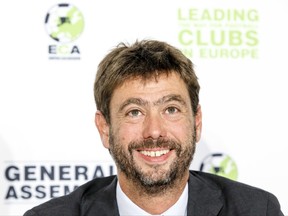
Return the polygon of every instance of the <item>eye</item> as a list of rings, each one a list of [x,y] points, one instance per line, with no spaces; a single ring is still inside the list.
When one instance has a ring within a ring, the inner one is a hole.
[[[165,113],[170,114],[174,114],[179,112],[179,109],[175,107],[168,107],[165,111]]]
[[[136,117],[142,115],[141,111],[136,109],[132,109],[134,110],[131,110],[126,114],[131,117]]]

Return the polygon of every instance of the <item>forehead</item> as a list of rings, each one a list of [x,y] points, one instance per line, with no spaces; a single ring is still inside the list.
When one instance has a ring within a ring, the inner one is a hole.
[[[137,97],[142,98],[148,101],[154,101],[166,95],[172,94],[176,94],[181,96],[185,100],[190,100],[189,94],[185,82],[181,79],[179,75],[173,72],[167,74],[160,74],[157,76],[148,79],[144,79],[140,77],[131,78],[127,80],[115,89],[112,96],[111,103],[123,100],[130,97]]]

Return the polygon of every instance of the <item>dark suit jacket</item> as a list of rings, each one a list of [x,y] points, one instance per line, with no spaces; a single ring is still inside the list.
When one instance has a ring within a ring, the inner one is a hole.
[[[194,171],[190,171],[190,175],[188,183],[188,189],[189,193],[187,214],[195,216],[279,216],[283,216],[279,203],[276,197],[270,193],[260,189],[221,177],[215,175]],[[105,215],[110,216],[119,215],[116,198],[116,190],[117,176],[111,176],[109,177],[95,179],[81,186],[73,192],[68,195],[53,199],[26,212],[23,216],[103,216]]]

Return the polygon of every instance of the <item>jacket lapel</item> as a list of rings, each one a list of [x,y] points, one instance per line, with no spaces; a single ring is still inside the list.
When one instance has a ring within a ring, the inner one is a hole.
[[[203,216],[214,216],[218,215],[223,205],[222,201],[222,193],[220,188],[215,185],[213,185],[201,177],[190,172],[190,175],[188,183],[188,189],[189,193],[188,202],[187,214],[188,216],[192,215]]]
[[[116,198],[116,188],[117,178],[115,177],[112,181],[111,183],[96,191],[92,189],[89,189],[89,194],[85,195],[85,198],[83,198],[82,203],[81,212],[81,216],[93,216],[97,215],[106,216],[119,216],[119,215]]]

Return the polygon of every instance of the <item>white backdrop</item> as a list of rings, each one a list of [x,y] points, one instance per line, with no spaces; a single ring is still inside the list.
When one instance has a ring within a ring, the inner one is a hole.
[[[284,214],[288,215],[288,171],[284,168],[288,165],[287,148],[288,140],[287,133],[288,111],[287,94],[288,90],[287,63],[288,35],[286,30],[288,17],[286,0],[195,0],[159,1],[108,0],[89,2],[77,0],[64,2],[52,0],[39,1],[33,0],[19,1],[3,1],[0,16],[1,32],[0,77],[0,215],[21,215],[28,209],[51,198],[67,193],[79,185],[95,177],[116,174],[114,165],[107,151],[103,148],[94,124],[95,106],[93,96],[93,83],[98,63],[108,51],[121,41],[133,43],[136,39],[157,39],[166,41],[180,48],[194,62],[201,86],[200,101],[203,112],[203,135],[200,142],[191,169],[199,170],[202,163],[207,167],[207,156],[213,154],[228,155],[232,160],[232,170],[228,177],[234,176],[236,180],[268,190],[277,196],[281,204]],[[84,28],[80,36],[74,41],[65,44],[53,40],[46,31],[45,16],[58,3],[67,3],[76,7],[83,14]],[[69,53],[73,46],[79,53]],[[49,53],[49,46],[53,46],[53,53]]]

